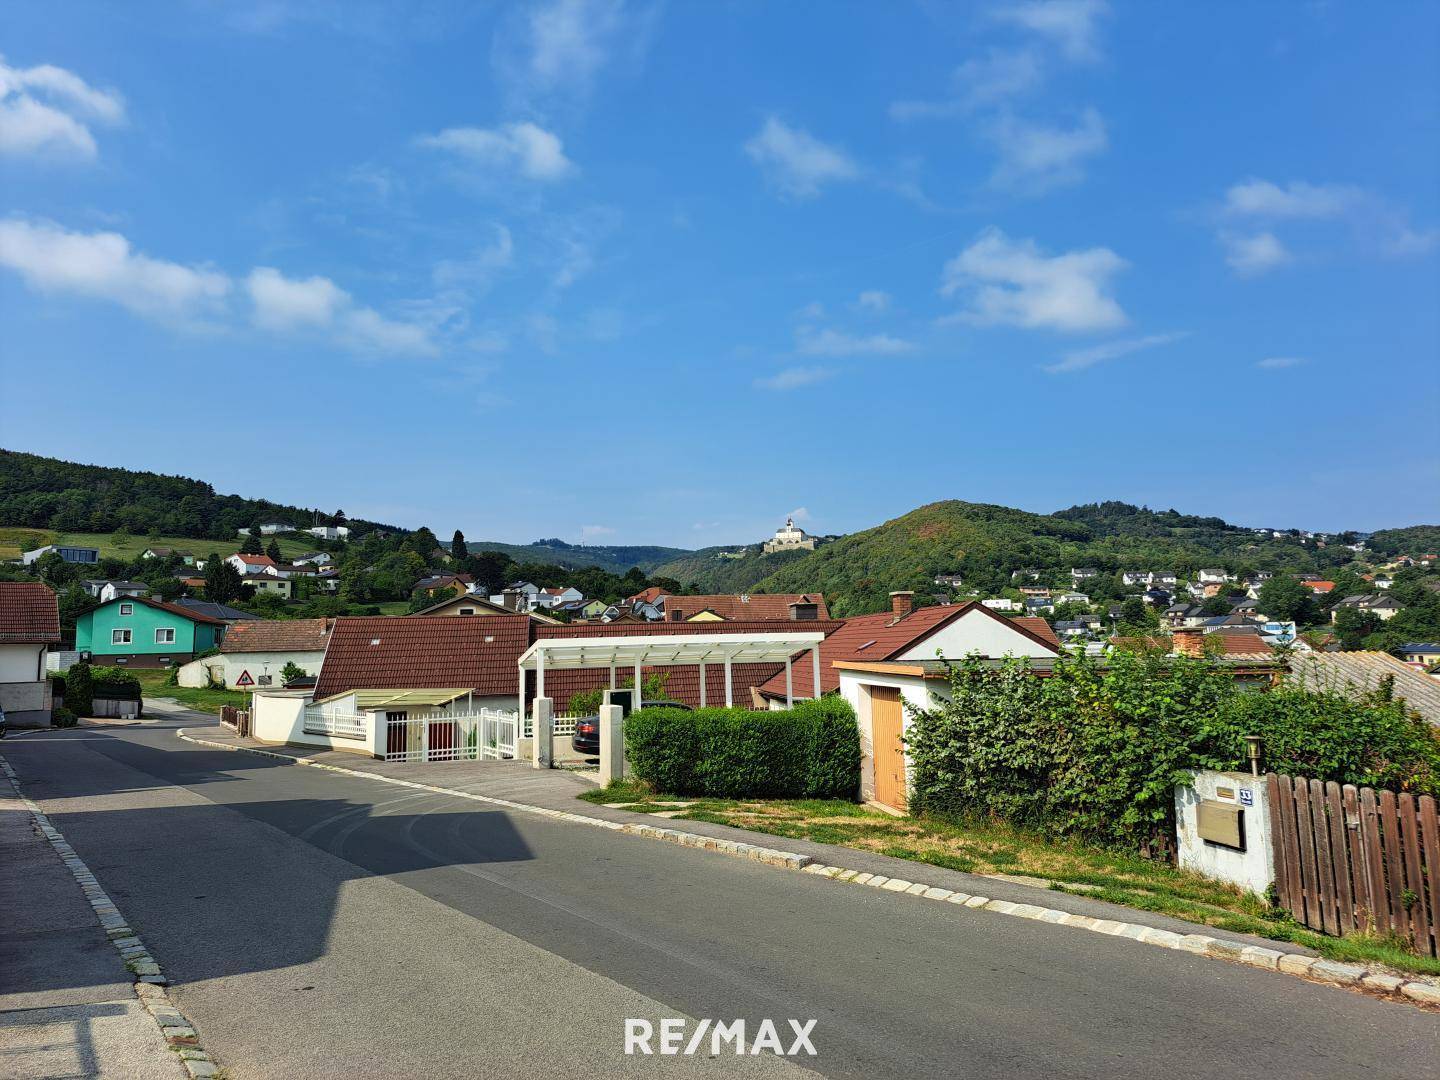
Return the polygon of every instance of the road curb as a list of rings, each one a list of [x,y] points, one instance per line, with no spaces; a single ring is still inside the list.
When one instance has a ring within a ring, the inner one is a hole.
[[[4,757],[0,754],[0,772],[8,779],[16,797],[31,814],[34,827],[50,844],[72,874],[126,968],[135,977],[134,992],[159,1029],[168,1047],[177,1053],[182,1064],[192,1078],[210,1080],[222,1076],[222,1071],[200,1044],[196,1029],[171,1000],[165,988],[167,981],[160,966],[84,862],[36,803],[25,795],[15,772]]]
[[[1394,1001],[1440,1009],[1440,985],[1424,980],[1409,980],[1359,966],[1196,934],[1185,935],[1139,924],[1089,917],[1036,905],[1005,901],[821,863],[806,855],[639,823],[621,823],[387,776],[253,747],[238,746],[195,737],[178,728],[177,737],[194,744],[234,752],[245,752],[338,773],[500,806],[504,808],[747,858],[775,866],[817,875],[840,883],[866,885],[933,901],[1130,939],[1137,942],[1300,977],[1310,981],[1369,993]]]

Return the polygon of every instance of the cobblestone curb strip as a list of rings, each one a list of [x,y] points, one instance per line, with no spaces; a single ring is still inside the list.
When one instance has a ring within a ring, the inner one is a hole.
[[[134,991],[144,1007],[155,1021],[170,1049],[176,1052],[191,1078],[216,1078],[222,1076],[221,1070],[200,1045],[196,1031],[185,1016],[173,1005],[165,988],[166,979],[159,965],[84,863],[39,807],[24,794],[16,774],[4,757],[0,755],[0,770],[8,780],[17,798],[31,814],[35,828],[45,837],[71,872],[94,911],[100,924],[119,953],[126,968],[135,976]]]
[[[845,883],[864,885],[968,908],[1071,927],[1301,977],[1350,989],[1387,995],[1393,999],[1440,1009],[1440,984],[1370,972],[1363,967],[1195,934],[1185,935],[1146,926],[1079,915],[1035,905],[1010,902],[819,863],[805,855],[642,824],[613,822],[507,800],[326,764],[286,754],[210,741],[177,730],[178,737],[194,744],[229,751],[250,753],[324,770],[496,805],[514,810],[735,855]]]

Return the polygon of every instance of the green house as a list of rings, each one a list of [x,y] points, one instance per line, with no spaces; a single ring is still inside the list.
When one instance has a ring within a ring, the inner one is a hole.
[[[160,601],[138,597],[119,597],[86,612],[77,618],[76,649],[90,653],[96,664],[149,667],[161,667],[186,663],[197,654],[218,646],[227,625],[224,621]]]

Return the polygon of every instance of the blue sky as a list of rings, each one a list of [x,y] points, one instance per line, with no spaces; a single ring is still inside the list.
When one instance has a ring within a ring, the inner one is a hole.
[[[962,4],[672,3],[572,0],[531,5],[271,3],[10,4],[0,36],[0,376],[0,445],[67,458],[192,475],[227,490],[481,537],[699,546],[760,539],[791,511],[813,532],[853,532],[937,498],[962,498],[1044,511],[1108,497],[1273,526],[1374,528],[1440,520],[1440,14],[1435,4],[1300,3],[1188,5],[1062,0]]]

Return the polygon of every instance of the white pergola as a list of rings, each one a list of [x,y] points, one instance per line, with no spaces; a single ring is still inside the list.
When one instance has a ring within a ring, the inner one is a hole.
[[[700,706],[706,707],[706,667],[716,663],[724,665],[725,706],[733,705],[732,665],[736,663],[781,663],[785,665],[787,707],[793,703],[793,661],[796,655],[808,650],[812,653],[813,681],[817,696],[821,685],[819,647],[825,636],[819,632],[781,632],[773,633],[707,633],[626,635],[539,639],[519,657],[522,714],[526,670],[536,671],[536,699],[545,697],[545,669],[609,669],[610,687],[614,690],[619,669],[633,669],[635,687],[643,687],[642,669],[647,666],[698,664],[700,679]]]

